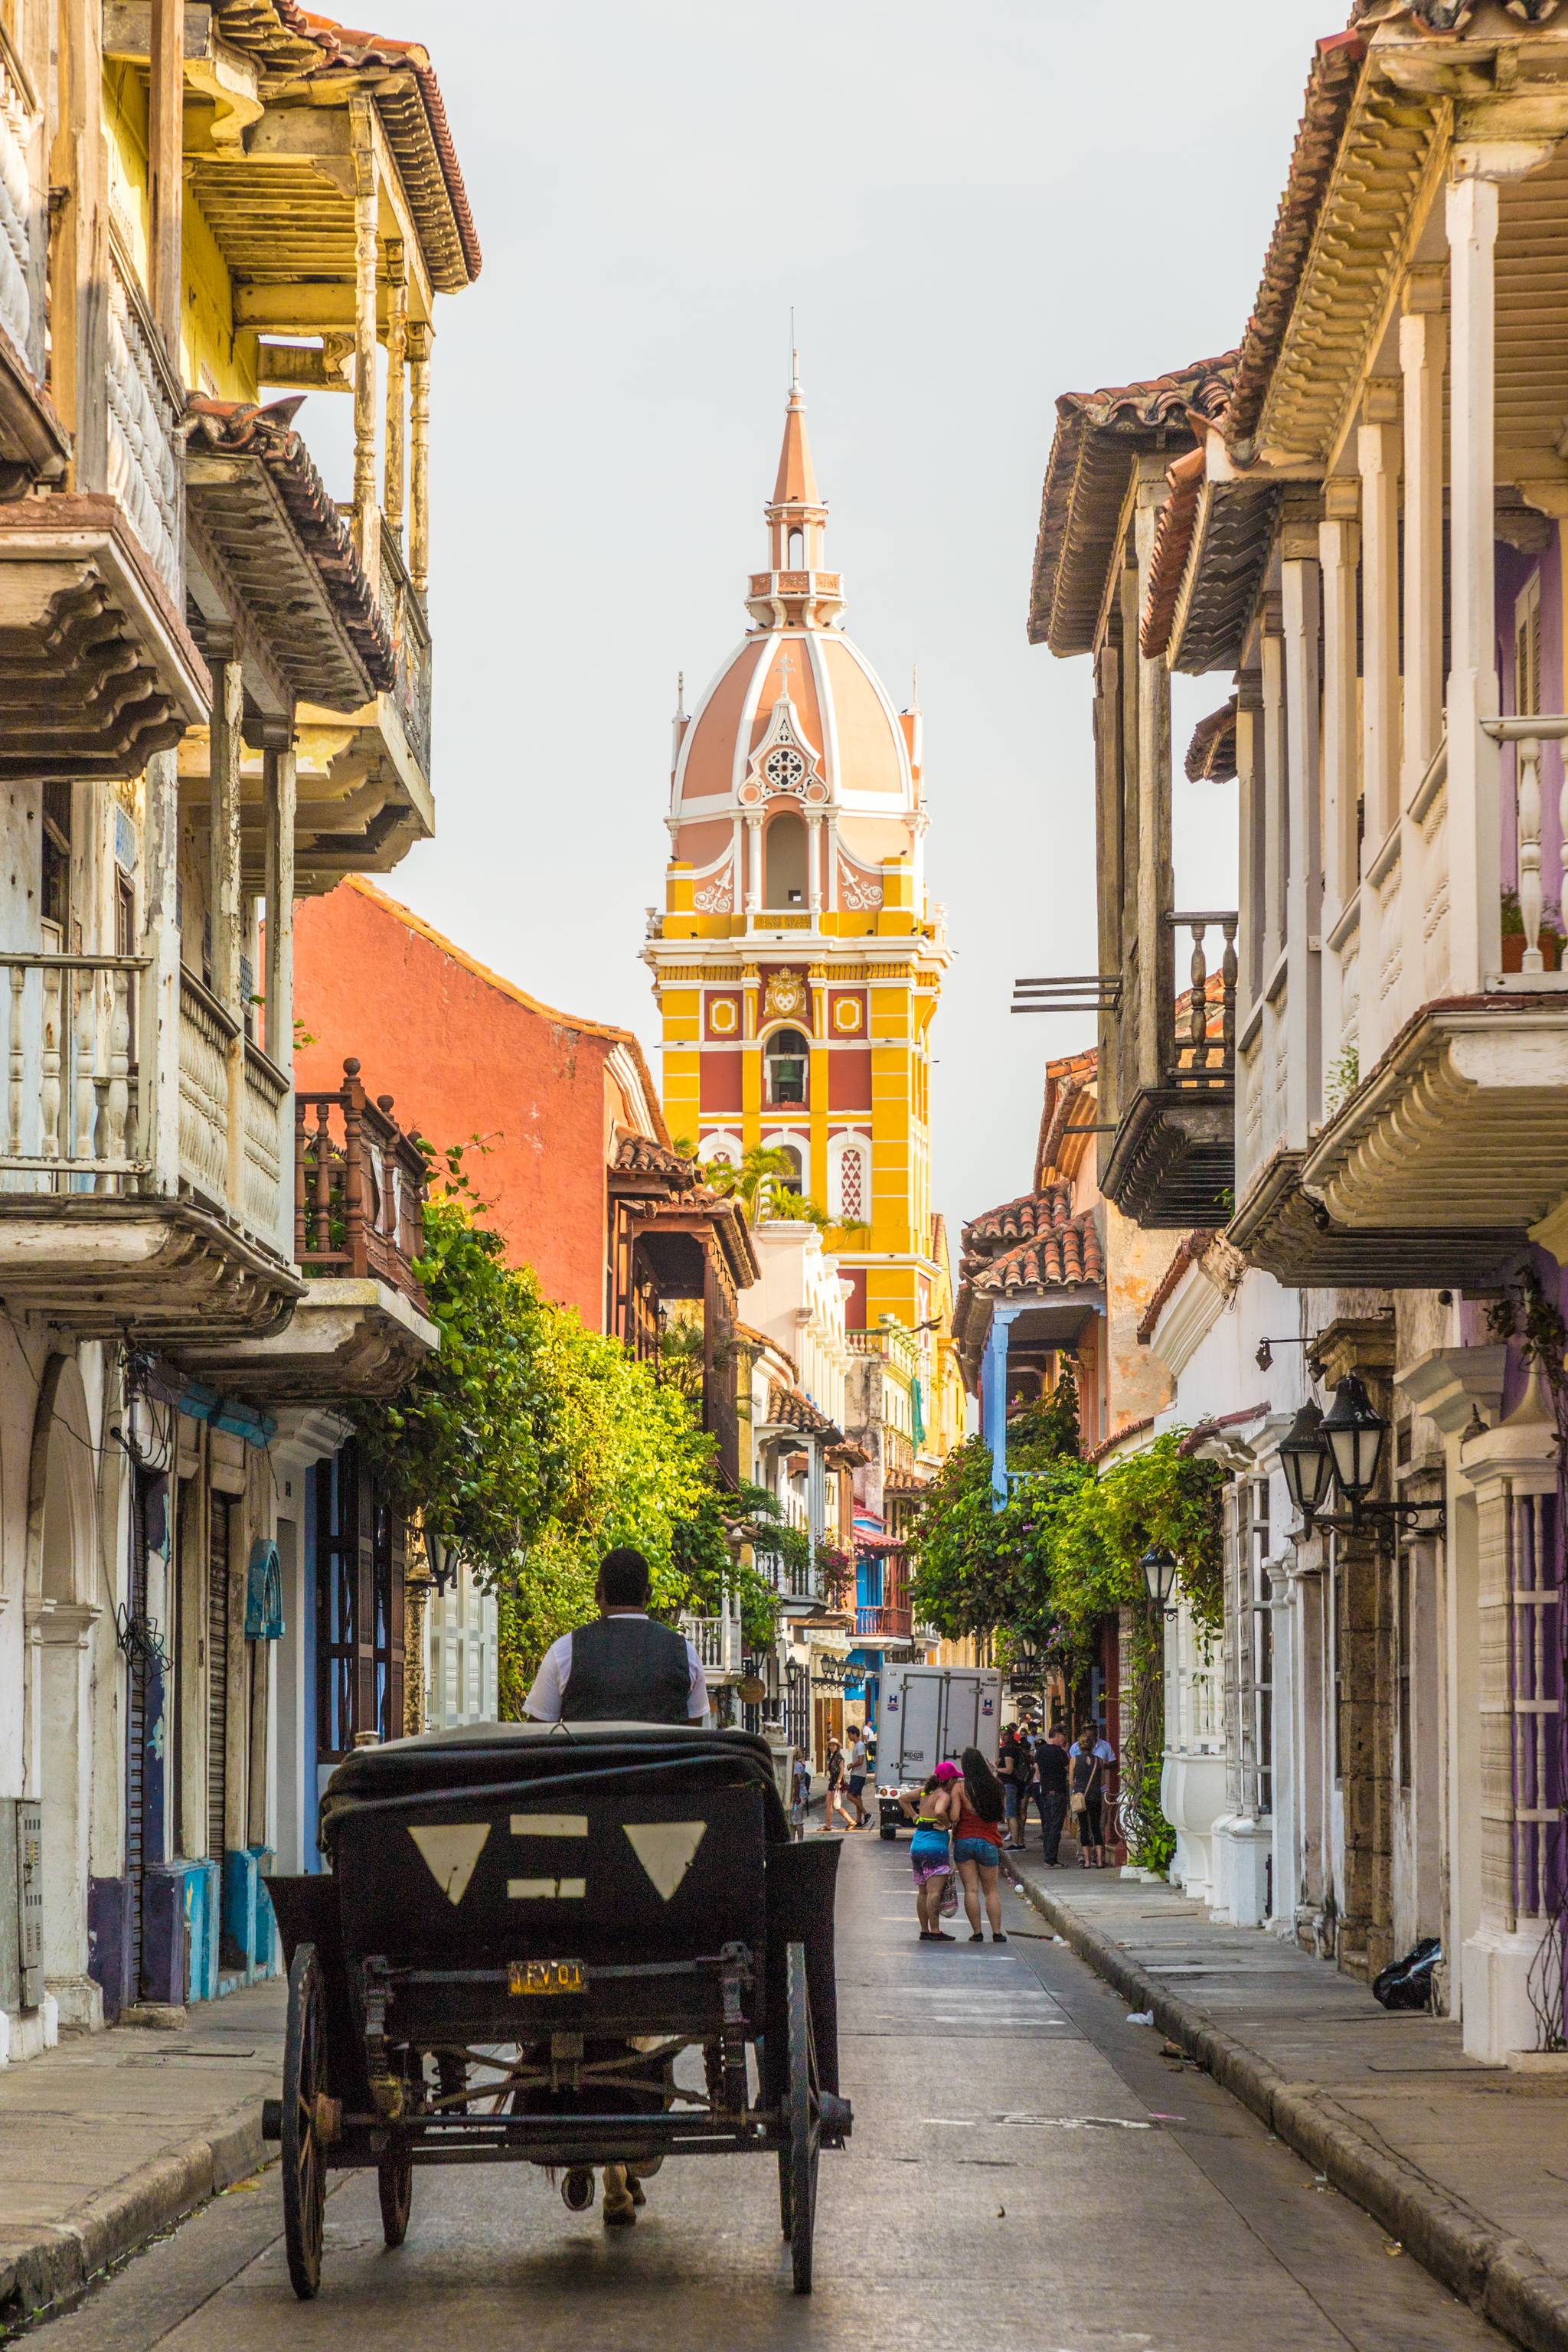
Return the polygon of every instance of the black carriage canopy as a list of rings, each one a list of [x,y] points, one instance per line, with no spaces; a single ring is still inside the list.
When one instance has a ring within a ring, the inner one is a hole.
[[[642,1790],[668,1794],[754,1788],[762,1792],[763,1835],[768,1843],[787,1842],[789,1832],[770,1750],[763,1738],[742,1732],[633,1723],[581,1725],[487,1722],[420,1735],[353,1751],[333,1772],[321,1804],[321,1843],[331,1858],[346,1826],[383,1815],[390,1824],[400,1814],[448,1800],[467,1804],[511,1798],[522,1788],[547,1788],[551,1796],[595,1795],[615,1801]]]

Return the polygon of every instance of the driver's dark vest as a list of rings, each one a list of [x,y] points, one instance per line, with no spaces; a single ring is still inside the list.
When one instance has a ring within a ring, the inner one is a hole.
[[[602,1619],[573,1632],[570,1670],[561,1707],[562,1720],[689,1723],[690,1659],[684,1637],[667,1626],[637,1616]]]

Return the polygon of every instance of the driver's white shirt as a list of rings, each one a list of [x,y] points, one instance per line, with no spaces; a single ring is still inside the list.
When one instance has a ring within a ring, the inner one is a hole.
[[[570,1633],[557,1639],[546,1652],[524,1704],[524,1714],[531,1719],[547,1722],[561,1720],[562,1705],[571,1675],[574,1636]],[[688,1639],[686,1644],[689,1662],[689,1719],[700,1724],[707,1717],[710,1702],[704,1669],[695,1645]],[[616,1610],[614,1617],[647,1622],[647,1611]]]

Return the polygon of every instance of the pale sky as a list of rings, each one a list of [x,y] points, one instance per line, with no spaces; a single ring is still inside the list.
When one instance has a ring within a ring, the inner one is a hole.
[[[1013,976],[1094,969],[1089,669],[1026,643],[1031,561],[1056,394],[1158,373],[1234,344],[1254,298],[1316,37],[1342,26],[1348,0],[1256,0],[1211,22],[1157,0],[1068,6],[1064,0],[402,0],[377,27],[427,42],[444,89],[486,258],[478,285],[438,310],[432,433],[437,831],[384,884],[473,952],[557,1007],[637,1028],[657,1069],[657,1021],[639,950],[647,906],[661,902],[676,672],[700,691],[742,635],[744,573],[758,563],[783,416],[792,303],[832,565],[846,573],[848,628],[901,706],[915,662],[926,719],[929,876],[957,952],[938,1020],[933,1098],[936,1196],[952,1226],[1028,1188],[1045,1057],[1090,1042],[1089,1019],[1010,1017]],[[1235,787],[1185,787],[1178,765],[1193,722],[1229,690],[1218,678],[1176,682],[1178,904],[1235,904]],[[313,400],[300,421],[314,446],[335,442]]]

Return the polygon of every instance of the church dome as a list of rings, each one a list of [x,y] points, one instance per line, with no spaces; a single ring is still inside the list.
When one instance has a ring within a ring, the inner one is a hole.
[[[734,816],[782,802],[834,814],[848,846],[878,858],[909,846],[909,827],[920,801],[921,723],[916,710],[897,711],[875,671],[841,626],[842,578],[822,568],[826,509],[817,496],[799,383],[792,382],[775,491],[765,510],[770,540],[770,569],[749,576],[747,604],[754,625],[717,674],[691,716],[678,711],[671,807],[676,856],[700,864],[718,851]]]

